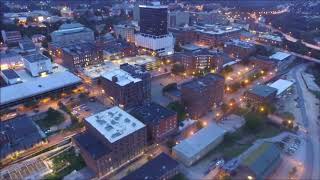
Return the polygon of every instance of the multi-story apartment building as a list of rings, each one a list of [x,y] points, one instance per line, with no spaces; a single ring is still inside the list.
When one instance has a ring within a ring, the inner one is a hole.
[[[116,38],[121,39],[122,39],[128,42],[133,43],[135,42],[135,36],[134,31],[135,33],[135,27],[131,25],[120,24],[118,25],[114,25],[113,27],[116,37]]]
[[[102,62],[103,62],[103,56],[102,51],[99,51],[95,44],[88,42],[80,42],[82,43],[77,43],[64,46],[55,46],[58,47],[56,50],[59,56],[61,56],[62,62],[63,65],[67,67],[71,70],[75,70],[75,69],[98,64]]]
[[[149,102],[151,99],[151,74],[145,69],[148,69],[142,66],[139,66],[131,65],[127,63],[124,64],[120,65],[120,69],[121,69],[130,74],[134,77],[139,78],[142,80],[143,87],[142,91],[144,102]]]
[[[179,11],[172,11],[174,12],[169,12],[168,15],[168,27],[173,28],[179,27],[181,26],[188,25],[190,20],[190,16],[189,12]]]
[[[147,134],[145,125],[135,118],[120,108],[116,106],[109,109],[85,118],[85,124],[86,130],[73,138],[73,141],[80,150],[81,154],[89,168],[99,177],[110,173],[121,166],[129,162],[142,154],[146,145]]]
[[[101,82],[107,96],[112,100],[115,105],[119,105],[120,107],[125,109],[140,105],[146,102],[150,101],[151,95],[151,77],[149,73],[140,71],[137,68],[135,73],[134,68],[129,65],[125,64],[119,69],[103,74],[101,78]]]
[[[176,112],[175,112],[164,107],[158,104],[151,102],[153,103],[147,103],[143,105],[133,109],[130,113],[131,114],[142,122],[147,126],[148,137],[148,141],[151,142],[158,142],[163,140],[170,135],[177,131],[178,127],[177,116]]]
[[[270,103],[275,99],[277,93],[277,89],[266,85],[256,85],[245,92],[244,95],[246,103],[247,103],[252,107],[257,107],[257,108],[262,105]]]
[[[243,59],[248,57],[254,53],[256,49],[254,44],[249,43],[247,42],[241,41],[237,39],[233,39],[225,43],[224,46],[223,51],[228,54],[228,55],[232,57],[237,58]]]
[[[182,64],[186,70],[188,74],[195,74],[199,72],[199,71],[208,70],[213,70],[217,72],[221,70],[223,65],[223,58],[217,53],[210,52],[206,49],[198,49],[200,50],[192,51],[193,52],[188,51],[177,53],[174,54],[173,59],[178,63]]]
[[[94,42],[95,38],[94,36],[94,32],[90,29],[86,27],[79,23],[72,23],[68,24],[62,24],[59,28],[59,29],[51,33],[52,42],[55,43],[66,43],[83,41]]]
[[[197,119],[205,114],[212,108],[221,104],[223,100],[224,90],[224,83],[225,81],[223,77],[219,75],[210,73],[205,76],[193,79],[194,80],[181,84],[181,91],[182,95],[181,98],[183,102],[186,106],[188,112],[191,118]]]

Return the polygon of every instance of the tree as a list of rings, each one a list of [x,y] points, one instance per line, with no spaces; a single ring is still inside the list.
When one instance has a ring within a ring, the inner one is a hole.
[[[171,83],[163,87],[162,92],[163,93],[173,90],[176,90],[177,88],[177,83]]]
[[[174,64],[172,67],[171,72],[174,74],[180,74],[185,72],[185,69],[183,65],[181,64]]]
[[[249,112],[249,113],[245,115],[245,121],[246,119],[245,126],[248,130],[249,130],[253,132],[255,132],[261,128],[263,124],[263,116],[260,115],[260,114],[252,112]]]
[[[169,103],[167,106],[167,108],[172,110],[176,112],[177,112],[177,117],[178,121],[181,121],[185,119],[186,117],[186,112],[184,104],[181,103],[177,101],[176,101]]]

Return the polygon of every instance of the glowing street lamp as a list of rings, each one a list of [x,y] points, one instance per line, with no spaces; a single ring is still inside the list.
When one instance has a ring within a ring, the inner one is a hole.
[[[249,175],[248,177],[247,175],[247,179],[249,180],[253,180],[254,178],[253,177]]]

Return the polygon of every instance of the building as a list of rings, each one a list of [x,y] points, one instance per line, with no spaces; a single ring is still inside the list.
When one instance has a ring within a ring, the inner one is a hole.
[[[268,34],[262,34],[257,37],[257,41],[263,43],[270,45],[275,45],[279,46],[282,45],[283,41],[281,37],[276,35]]]
[[[214,46],[223,46],[224,42],[225,42],[232,39],[239,39],[241,35],[242,29],[241,27],[231,26],[218,25],[214,24],[213,25],[207,24],[201,26],[199,25],[193,26],[197,29],[193,30],[197,33],[197,42],[202,45],[211,47]]]
[[[266,85],[257,85],[249,89],[244,93],[245,101],[252,107],[257,107],[264,104],[268,104],[272,102],[275,98],[277,93],[277,89]]]
[[[23,56],[25,69],[33,76],[39,76],[47,74],[52,73],[52,63],[50,59],[48,57],[41,54],[35,53],[37,54],[32,54],[25,56]]]
[[[94,42],[95,38],[94,36],[94,32],[90,29],[86,27],[79,23],[72,23],[68,24],[62,24],[59,28],[59,29],[51,33],[52,42],[55,43],[66,43],[83,41]]]
[[[102,51],[99,51],[97,47],[96,47],[94,43],[86,42],[82,42],[78,43],[72,44],[66,46],[62,46],[61,57],[62,55],[62,63],[66,68],[67,66],[70,70],[74,70],[80,68],[86,67],[91,65],[95,65],[99,64],[103,62],[103,58]]]
[[[224,44],[224,46],[223,51],[230,56],[236,58],[244,59],[249,57],[250,56],[254,53],[256,49],[254,45],[254,44],[249,43],[244,41],[241,41],[237,39],[232,39]]]
[[[190,19],[191,23],[194,24],[227,24],[228,22],[228,20],[224,16],[220,14],[216,11],[204,12],[206,11],[201,11],[199,12],[191,12]]]
[[[167,18],[168,14],[167,10],[167,6],[150,6],[140,5],[140,19],[139,23],[140,29],[140,33],[135,35],[135,45],[145,50],[150,52],[155,53],[161,56],[169,55],[173,54],[174,40],[172,34],[169,34],[167,30]]]
[[[204,156],[210,151],[220,144],[222,141],[226,132],[225,130],[218,126],[214,123],[212,123],[207,127],[203,128],[196,133],[194,134],[190,137],[184,140],[183,140],[177,145],[173,147],[173,155],[181,162],[187,166],[190,166],[199,160]]]
[[[197,119],[206,114],[211,108],[218,106],[222,103],[223,99],[224,91],[224,78],[220,75],[208,73],[206,76],[193,79],[194,80],[181,84],[181,94],[182,92],[181,100],[185,103],[187,111],[192,119]]]
[[[153,159],[149,161],[141,167],[136,170],[123,178],[121,179],[124,180],[141,180],[146,179],[159,180],[170,179],[179,173],[179,170],[180,166],[178,162],[166,154],[165,153],[161,153],[161,154],[157,156]]]
[[[172,33],[172,34],[175,39],[176,44],[182,45],[187,44],[189,44],[197,41],[198,37],[197,33],[193,30],[195,30],[195,28],[191,26],[185,26],[183,27],[169,28],[169,32]]]
[[[4,42],[5,43],[10,45],[14,45],[18,44],[18,42],[22,40],[22,36],[20,32],[18,31],[9,31],[1,30],[2,38]]]
[[[220,53],[210,52],[209,50],[205,49],[199,49],[197,50],[191,51],[187,51],[176,53],[173,56],[174,61],[177,63],[182,64],[187,72],[187,73],[191,74],[195,74],[201,72],[209,70],[213,70],[211,71],[216,72],[222,70],[223,60],[218,54]]]
[[[13,51],[3,51],[5,52],[0,52],[0,62],[1,70],[10,68],[19,67],[23,66],[23,59],[21,55]]]
[[[264,142],[255,149],[244,157],[241,161],[239,166],[236,171],[238,172],[236,176],[235,175],[235,179],[257,179],[259,180],[266,179],[280,166],[281,160],[281,152],[279,148],[276,144],[269,142]]]
[[[45,135],[37,126],[33,121],[33,120],[26,116],[18,116],[18,117],[4,121],[0,121],[0,145],[1,149],[0,153],[0,157],[3,161],[6,157],[14,153],[23,151],[29,148],[35,147],[36,146],[42,144],[45,137]]]
[[[69,72],[64,70],[60,70],[44,76],[35,77],[30,74],[28,70],[23,69],[19,70],[15,70],[21,79],[21,83],[14,84],[3,87],[0,88],[1,93],[0,94],[0,109],[13,106],[19,104],[36,100],[45,97],[59,93],[65,92],[73,89],[77,87],[81,83],[81,79],[75,75]]]
[[[146,72],[146,68],[142,66],[131,65],[127,63],[125,63],[120,65],[120,69],[121,69],[132,75],[134,77],[139,78],[142,80],[143,86],[143,90],[142,90],[144,102],[149,102],[151,99],[151,75],[147,70]]]
[[[283,70],[285,69],[294,61],[295,57],[288,53],[282,52],[276,52],[276,53],[270,56],[269,59],[274,62],[275,62],[276,65],[278,70]]]
[[[3,78],[7,85],[9,85],[16,84],[21,82],[21,79],[19,75],[12,69],[4,69],[6,70],[1,70],[1,74],[0,74],[2,78]]]
[[[131,25],[128,25],[120,24],[118,25],[114,25],[113,28],[117,39],[122,39],[128,42],[133,43],[135,42],[135,27]]]
[[[258,55],[256,56],[252,56],[249,58],[250,64],[254,65],[254,67],[258,68],[256,69],[261,69],[269,71],[273,71],[273,70],[277,69],[277,66],[275,62],[273,61],[269,61],[271,60],[267,57]]]
[[[25,41],[21,41],[18,43],[21,50],[27,53],[33,53],[37,51],[35,50],[37,50],[35,45],[34,44],[31,40],[23,40]]]
[[[290,91],[291,87],[293,86],[294,82],[287,80],[282,79],[278,79],[278,80],[274,82],[267,86],[269,86],[273,88],[277,89],[277,96],[280,96],[284,94],[288,91]]]
[[[169,12],[168,15],[168,27],[173,28],[179,27],[181,26],[188,25],[190,20],[190,16],[189,12],[181,11],[172,11],[174,12]]]
[[[119,69],[109,72],[102,74],[101,79],[101,84],[104,89],[107,96],[112,100],[114,104],[126,109],[131,108],[135,106],[140,105],[151,100],[151,77],[149,73],[140,70],[132,66],[125,64]]]
[[[177,116],[176,112],[175,112],[164,107],[158,104],[151,102],[152,103],[147,103],[143,105],[133,109],[130,113],[131,114],[138,119],[147,126],[148,137],[148,141],[151,142],[159,142],[163,140],[170,135],[171,135],[176,132],[178,127]]]
[[[143,153],[146,143],[147,135],[145,125],[135,118],[116,106],[88,117],[84,121],[86,129],[84,132],[77,135],[73,138],[73,141],[80,150],[81,154],[89,168],[99,177],[112,172],[118,168],[134,159]]]
[[[135,46],[123,40],[117,40],[106,44],[102,46],[100,46],[100,49],[102,49],[103,55],[103,59],[112,61],[113,60],[118,60],[123,58],[124,57],[129,56],[133,56],[137,54],[137,50]]]

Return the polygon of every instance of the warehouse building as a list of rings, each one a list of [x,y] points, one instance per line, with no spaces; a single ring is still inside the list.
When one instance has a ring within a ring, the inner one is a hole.
[[[209,126],[202,129],[189,138],[182,141],[177,145],[173,147],[173,153],[176,158],[180,161],[185,164],[185,165],[190,166],[207,154],[210,150],[214,149],[217,145],[221,143],[226,132],[226,130],[225,130],[213,123],[209,125]]]
[[[270,142],[264,142],[251,152],[248,154],[241,160],[240,165],[237,169],[237,174],[235,178],[236,179],[256,179],[258,180],[267,179],[275,170],[280,165],[281,161],[281,152],[278,146],[277,145]]]
[[[278,79],[278,80],[267,86],[277,89],[277,96],[280,96],[284,94],[288,91],[290,91],[291,87],[293,86],[294,82],[287,80],[282,79]]]

